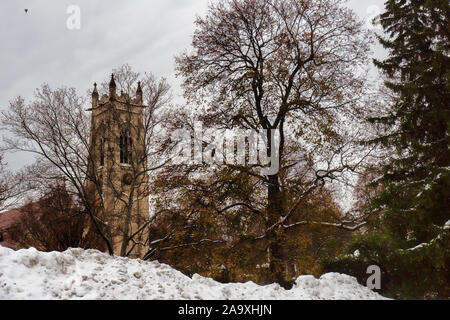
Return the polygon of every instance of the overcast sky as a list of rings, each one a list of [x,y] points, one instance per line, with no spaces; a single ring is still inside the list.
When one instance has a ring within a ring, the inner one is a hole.
[[[100,82],[106,79],[114,68],[126,63],[130,64],[135,70],[142,72],[149,71],[159,77],[166,77],[172,86],[175,97],[182,95],[179,87],[180,81],[174,77],[174,56],[189,48],[196,15],[205,15],[208,0],[84,0],[80,1],[50,0],[1,0],[0,5],[0,111],[8,106],[8,101],[19,95],[31,99],[35,89],[45,82],[54,87],[63,85],[77,88],[81,94],[91,88],[94,82]],[[352,0],[347,4],[364,19],[370,19],[376,10],[384,8],[384,0]],[[67,19],[72,23],[75,12],[66,13],[71,5],[77,5],[80,10],[80,28],[71,30],[67,26]],[[11,168],[17,169],[27,161],[22,157],[10,155],[6,158]],[[375,55],[380,55],[382,51],[377,47]]]

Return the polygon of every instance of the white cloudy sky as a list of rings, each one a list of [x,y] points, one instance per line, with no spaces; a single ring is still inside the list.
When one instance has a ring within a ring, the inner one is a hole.
[[[203,15],[206,11],[208,0],[131,0],[127,1],[111,0],[44,0],[1,0],[0,5],[0,110],[4,110],[11,99],[18,95],[31,98],[36,87],[45,82],[54,87],[62,85],[74,87],[83,93],[95,82],[100,82],[107,78],[112,69],[127,62],[140,72],[148,71],[167,78],[171,84],[176,97],[180,95],[179,82],[174,75],[174,56],[189,47],[194,27],[193,22],[196,15]],[[364,19],[370,18],[375,8],[383,9],[384,0],[351,0],[348,4]],[[81,10],[81,28],[77,30],[70,30],[65,26],[69,15],[66,9],[75,3]],[[23,156],[10,155],[6,158],[11,167],[16,169],[27,161]],[[381,54],[381,50],[377,47],[376,54]],[[29,13],[23,12],[26,7]]]

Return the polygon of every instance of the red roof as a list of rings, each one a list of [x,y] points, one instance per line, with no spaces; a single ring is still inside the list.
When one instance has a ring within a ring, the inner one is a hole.
[[[14,248],[15,243],[9,238],[8,231],[10,229],[20,222],[21,217],[25,215],[24,207],[18,209],[14,209],[0,214],[0,238],[3,237],[3,241],[0,242],[0,245],[5,247]],[[39,203],[32,203],[33,209],[39,209]],[[39,212],[36,210],[32,210],[35,212]]]

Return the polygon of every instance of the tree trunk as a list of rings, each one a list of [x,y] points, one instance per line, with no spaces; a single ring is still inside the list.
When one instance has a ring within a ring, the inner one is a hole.
[[[122,243],[120,252],[120,256],[126,256],[128,244],[130,240],[129,238],[131,219],[132,212],[132,207],[133,206],[129,205],[125,209],[126,215],[125,220],[123,226],[122,238]]]
[[[282,248],[283,248],[283,229],[274,229],[269,232],[268,239],[269,243],[268,248],[269,268],[271,281],[279,283],[283,287],[287,289],[293,286],[285,279],[284,270],[284,256]],[[282,194],[280,189],[278,175],[269,176],[268,197],[267,218],[266,227],[268,228],[277,222],[283,215],[283,205]]]

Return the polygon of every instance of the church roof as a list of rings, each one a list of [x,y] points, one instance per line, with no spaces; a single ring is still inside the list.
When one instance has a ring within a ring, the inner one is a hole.
[[[23,207],[16,209],[11,210],[6,212],[0,213],[0,241],[0,245],[5,247],[14,248],[15,244],[9,237],[8,232],[10,230],[20,223],[21,218],[27,213],[24,209],[26,206]],[[39,203],[34,203],[30,205],[33,206],[32,212],[36,212],[36,216],[40,216],[39,209]]]

